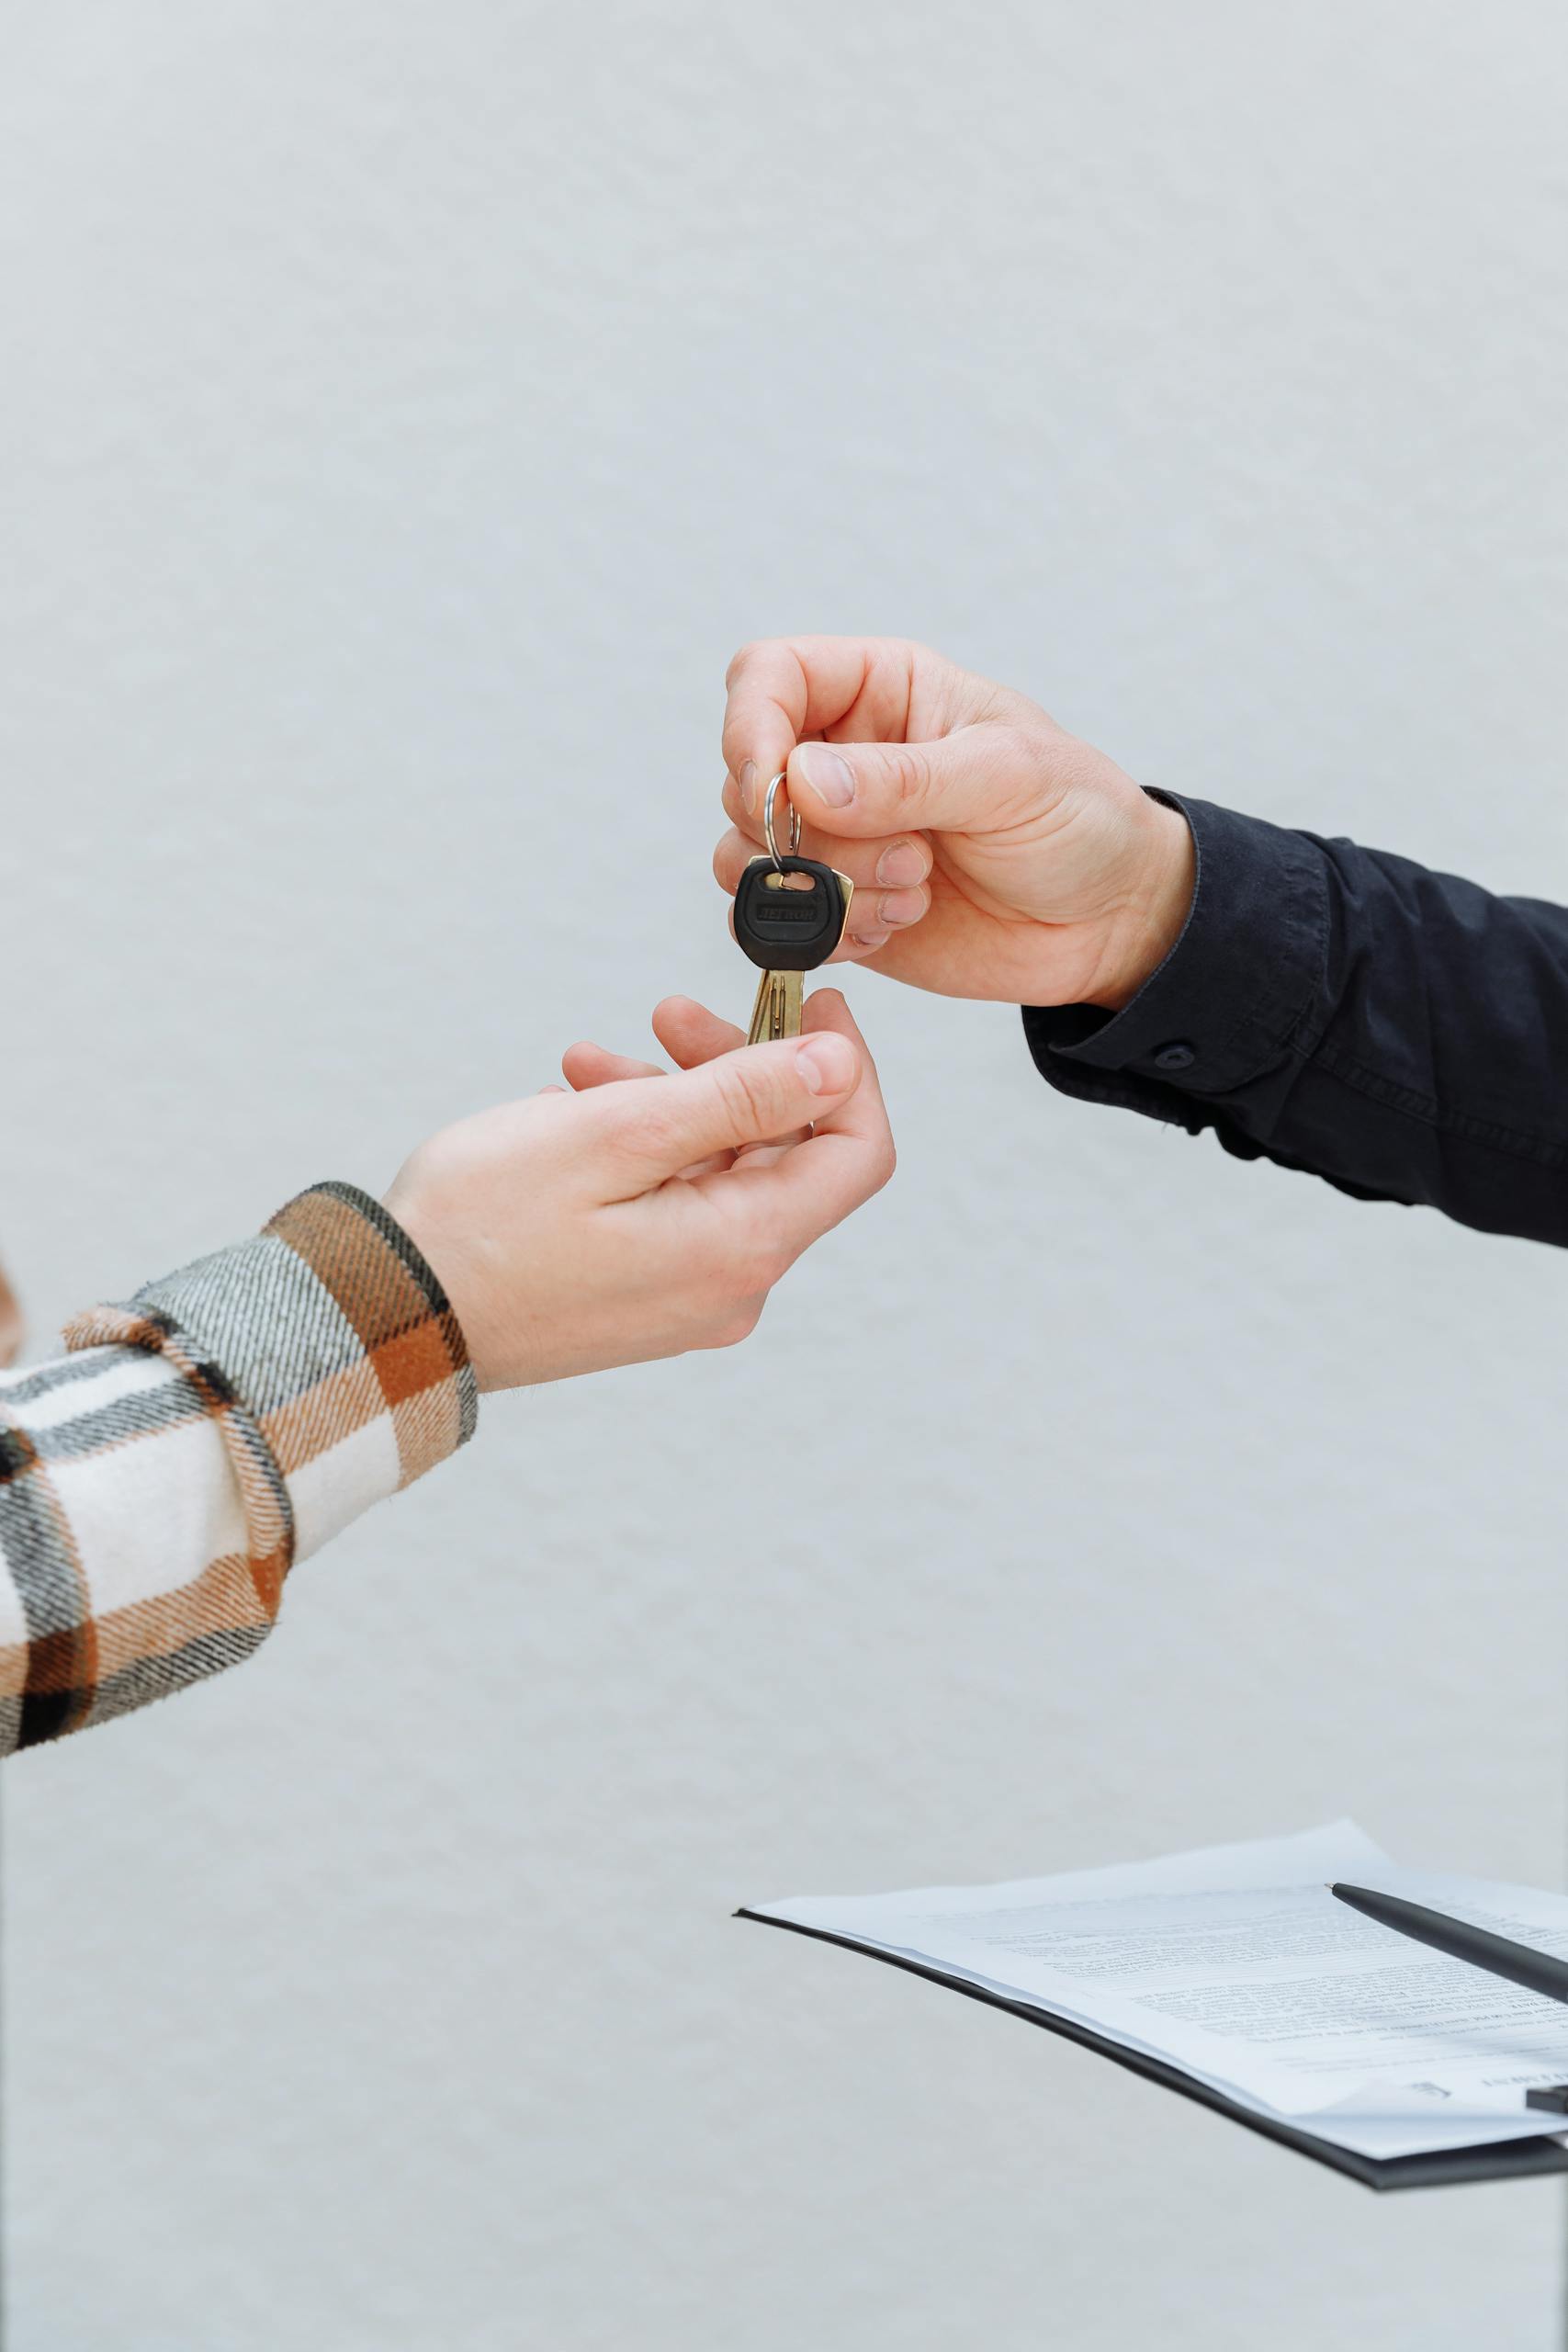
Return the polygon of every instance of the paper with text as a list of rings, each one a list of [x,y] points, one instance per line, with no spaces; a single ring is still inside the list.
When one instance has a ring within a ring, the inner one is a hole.
[[[759,1915],[847,1938],[1065,2018],[1178,2067],[1244,2106],[1279,2116],[1363,2154],[1382,2157],[1542,2133],[1544,2120],[1523,2105],[1527,2087],[1568,2082],[1568,2008],[1407,1940],[1335,1901],[1325,1882],[1336,1879],[1382,1888],[1552,1952],[1568,1953],[1568,1896],[1395,1865],[1354,1823],[1342,1822],[1295,1836],[1204,1849],[1146,1862],[981,1886],[931,1887],[876,1896],[801,1898],[752,1907]]]

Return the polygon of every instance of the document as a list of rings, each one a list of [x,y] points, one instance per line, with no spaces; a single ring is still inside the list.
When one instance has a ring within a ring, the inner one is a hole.
[[[1544,2134],[1551,2121],[1524,2105],[1528,2088],[1568,2084],[1568,2007],[1410,1941],[1336,1901],[1325,1883],[1336,1879],[1393,1893],[1556,1954],[1568,1953],[1568,1896],[1467,1877],[1400,1868],[1352,1822],[1342,1821],[1297,1835],[1191,1851],[1157,1860],[979,1886],[942,1886],[862,1897],[808,1897],[750,1906],[746,1915],[835,1937],[1070,2023],[1175,2068],[1245,2110],[1276,2117],[1336,2145],[1376,2160]]]

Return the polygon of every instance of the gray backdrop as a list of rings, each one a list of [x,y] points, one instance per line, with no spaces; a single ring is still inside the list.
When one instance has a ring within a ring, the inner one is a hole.
[[[438,1122],[545,1081],[575,1035],[630,1045],[674,986],[742,1011],[751,991],[709,876],[723,665],[744,637],[790,628],[908,631],[1036,695],[1143,777],[1450,863],[1491,884],[1562,894],[1564,23],[1540,5],[899,5],[753,6],[38,0],[10,9],[0,107],[8,998],[0,1216],[40,1350],[65,1312],[237,1235],[318,1175],[379,1183]],[[1557,2342],[1559,2193],[1537,2183],[1382,2202],[1041,2035],[833,1951],[729,1921],[742,1899],[1044,1871],[1356,1815],[1402,1855],[1558,1883],[1563,1856],[1561,1267],[1539,1252],[1333,1193],[1043,1088],[1009,1009],[922,1001],[863,977],[852,994],[881,1057],[904,1154],[895,1188],[790,1281],[749,1349],[490,1403],[476,1448],[301,1571],[263,1659],[175,1705],[7,1768],[8,2148],[16,2352],[385,2352],[390,2347],[1204,2347]]]

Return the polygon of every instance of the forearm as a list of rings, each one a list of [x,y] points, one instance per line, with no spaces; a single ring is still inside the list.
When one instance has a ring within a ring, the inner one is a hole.
[[[1115,1015],[1088,1008],[1025,1009],[1025,1025],[1037,1066],[1059,1090],[1216,1135],[1231,1151],[1308,1170],[1361,1196],[1429,1204],[1471,1226],[1568,1244],[1568,911],[1539,901],[1498,897],[1394,856],[1290,831],[1193,802],[1187,809],[1198,847],[1197,883],[1186,928],[1160,967]]]
[[[273,1626],[288,1569],[367,1506],[432,1467],[472,1433],[475,1389],[461,1333],[432,1272],[384,1209],[348,1187],[322,1186],[298,1197],[259,1235],[144,1288],[128,1306],[94,1309],[69,1327],[65,1359],[0,1381],[0,1752],[33,1744],[124,1713],[251,1656]]]

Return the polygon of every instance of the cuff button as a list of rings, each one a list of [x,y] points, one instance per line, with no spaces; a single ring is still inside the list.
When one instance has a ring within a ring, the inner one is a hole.
[[[1182,1071],[1191,1067],[1197,1058],[1195,1047],[1187,1041],[1171,1041],[1156,1050],[1153,1057],[1155,1067],[1162,1071],[1174,1072]]]

